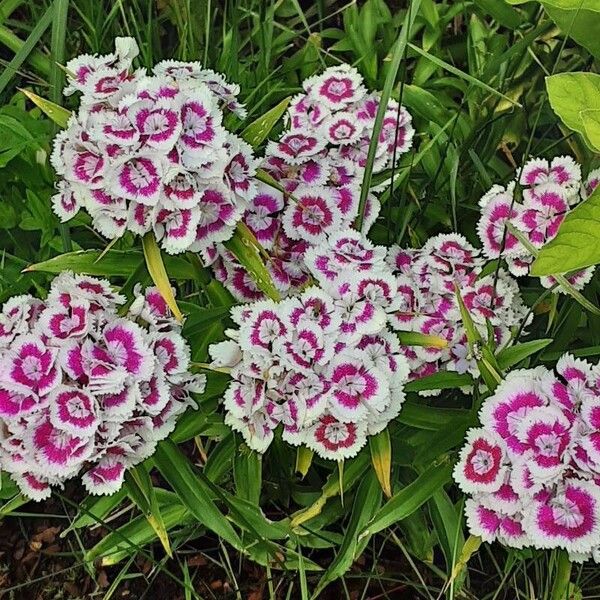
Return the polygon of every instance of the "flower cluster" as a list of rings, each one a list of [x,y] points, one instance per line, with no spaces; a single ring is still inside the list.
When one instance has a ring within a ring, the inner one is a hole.
[[[522,233],[534,248],[540,248],[555,237],[562,222],[570,210],[593,191],[598,184],[600,170],[592,171],[582,186],[581,166],[568,156],[558,156],[550,162],[544,159],[536,158],[529,160],[523,168],[519,178],[505,186],[495,185],[480,199],[481,214],[477,228],[486,256],[493,259],[502,256],[506,261],[509,271],[517,277],[527,275],[534,258],[517,237],[507,229],[507,222]],[[590,267],[568,276],[568,280],[577,289],[582,289],[593,276],[594,268]],[[542,285],[548,289],[556,284],[556,280],[549,276],[540,278]],[[518,182],[521,199],[517,193]]]
[[[14,297],[5,303],[0,314],[0,465],[13,476],[24,494],[35,500],[48,498],[52,485],[59,485],[80,473],[86,489],[93,494],[110,494],[121,488],[126,468],[137,464],[152,454],[158,441],[166,437],[174,427],[177,416],[194,403],[190,394],[203,391],[205,378],[188,373],[189,350],[163,299],[155,288],[147,288],[144,295],[139,291],[127,317],[119,317],[117,309],[126,299],[114,292],[106,280],[64,273],[53,280],[47,300],[42,301],[27,295]]]
[[[56,135],[51,161],[61,179],[58,192],[53,199],[53,209],[63,222],[74,216],[82,206],[90,213],[95,229],[112,240],[127,231],[142,235],[152,230],[168,253],[177,253],[189,250],[203,250],[229,238],[255,192],[256,161],[249,145],[223,127],[223,113],[225,109],[244,115],[243,109],[236,99],[239,87],[228,84],[221,75],[201,68],[200,63],[168,61],[158,63],[149,76],[145,69],[131,71],[131,64],[139,49],[132,38],[116,38],[116,53],[104,56],[79,56],[66,64],[71,80],[64,93],[81,92],[81,103],[78,112],[70,118],[67,129]]]
[[[269,142],[262,168],[279,184],[280,190],[261,183],[244,216],[244,221],[271,256],[269,267],[274,281],[282,294],[287,295],[307,284],[308,271],[302,259],[307,249],[323,241],[327,236],[351,226],[358,214],[361,184],[380,99],[378,93],[368,93],[359,72],[345,63],[306,80],[303,85],[304,91],[293,99],[287,113],[288,126],[278,141]],[[389,168],[411,147],[414,132],[409,113],[394,100],[390,100],[386,108],[374,163],[374,174]],[[223,252],[214,269],[217,275],[239,300],[251,301],[261,297],[260,293],[228,252]],[[363,231],[367,231],[378,215],[380,201],[370,192],[366,204]]]
[[[225,395],[226,423],[241,433],[251,448],[264,452],[273,439],[274,431],[281,423],[283,440],[295,445],[304,444],[325,458],[338,460],[354,456],[366,442],[367,436],[380,432],[399,412],[404,398],[403,384],[408,374],[408,363],[402,355],[398,339],[387,327],[387,313],[395,308],[395,278],[385,264],[385,249],[374,246],[354,230],[332,234],[328,240],[309,249],[305,258],[311,274],[320,284],[278,303],[266,299],[234,308],[231,316],[239,328],[227,332],[232,339],[210,346],[214,366],[231,368],[232,381]]]
[[[456,295],[457,288],[465,305],[484,340],[488,338],[490,326],[493,330],[495,347],[501,347],[510,340],[512,328],[522,323],[527,313],[515,281],[505,270],[482,276],[483,259],[480,254],[463,236],[455,234],[440,234],[429,239],[421,249],[404,249],[394,246],[388,250],[387,260],[397,277],[397,310],[389,316],[391,326],[396,330],[416,332],[436,336],[447,342],[446,347],[402,347],[411,367],[410,379],[417,379],[444,370],[478,375],[476,357],[471,355]]]
[[[455,479],[462,490],[471,496],[466,503],[467,522],[471,532],[487,541],[497,540],[510,547],[564,548],[575,561],[600,557],[600,371],[586,362],[566,354],[558,362],[555,373],[543,367],[514,371],[502,382],[493,395],[485,400],[480,412],[482,427],[470,430],[454,472]]]

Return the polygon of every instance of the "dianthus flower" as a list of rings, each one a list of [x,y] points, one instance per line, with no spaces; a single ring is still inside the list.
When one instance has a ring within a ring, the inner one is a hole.
[[[447,342],[447,347],[402,347],[411,367],[410,379],[418,379],[444,369],[478,376],[476,357],[471,354],[455,291],[457,287],[465,305],[482,337],[486,340],[492,327],[495,347],[501,347],[510,341],[512,328],[520,325],[525,317],[526,311],[515,280],[505,271],[482,276],[483,259],[479,250],[473,247],[463,236],[455,234],[441,234],[430,238],[421,249],[405,249],[395,246],[388,249],[387,260],[397,277],[396,310],[388,316],[393,329],[438,336]]]
[[[321,286],[310,286],[297,295],[278,302],[262,300],[234,308],[231,315],[238,328],[227,332],[232,339],[210,346],[214,367],[230,367],[232,379],[224,398],[225,422],[241,433],[249,447],[263,453],[272,441],[275,429],[281,425],[283,439],[293,445],[305,445],[324,458],[338,460],[354,456],[366,443],[367,436],[380,433],[399,412],[404,399],[403,384],[408,374],[408,364],[401,351],[398,339],[387,327],[387,313],[395,308],[395,278],[385,263],[385,248],[374,246],[356,231],[346,230],[307,250],[306,263],[311,275]]]
[[[153,231],[163,248],[173,254],[189,250],[202,251],[230,238],[255,191],[256,162],[251,149],[242,139],[226,130],[223,124],[224,109],[243,115],[243,108],[236,99],[239,88],[226,82],[224,78],[194,62],[162,61],[155,66],[149,76],[145,69],[131,71],[131,64],[139,50],[132,38],[116,38],[116,53],[104,56],[79,56],[66,64],[70,77],[65,93],[81,92],[80,108],[70,119],[67,128],[56,136],[51,162],[61,179],[58,192],[53,199],[54,212],[64,221],[71,219],[82,206],[90,213],[94,229],[112,240],[129,231],[141,235]]]
[[[469,495],[465,509],[470,532],[490,542],[496,540],[510,547],[562,548],[568,551],[572,561],[600,557],[600,372],[597,367],[566,354],[558,362],[555,372],[543,367],[515,371],[509,374],[492,395],[486,399],[480,411],[481,427],[468,432],[466,442],[454,471],[454,478],[462,490]]]
[[[309,272],[303,261],[305,250],[322,242],[329,236],[350,227],[358,215],[360,192],[368,150],[381,95],[367,92],[358,70],[346,64],[329,68],[303,82],[304,91],[293,99],[287,113],[288,126],[278,141],[269,141],[262,167],[280,186],[279,190],[261,183],[244,216],[244,221],[273,258],[268,264],[274,283],[283,295],[291,294],[306,284]],[[414,132],[409,113],[394,100],[389,100],[378,140],[373,172],[378,173],[390,168],[410,149]],[[261,294],[229,253],[221,251],[214,270],[239,301],[251,301],[261,298]],[[363,232],[367,232],[379,213],[379,202],[372,189],[366,202]]]
[[[0,316],[0,466],[11,474],[23,493],[34,500],[42,500],[50,495],[52,487],[80,474],[87,492],[94,494],[111,494],[121,487],[126,470],[151,456],[157,443],[172,431],[178,415],[194,403],[191,393],[203,391],[205,378],[188,373],[189,349],[179,332],[179,327],[156,288],[147,288],[142,295],[139,290],[127,316],[119,316],[118,309],[125,301],[124,297],[114,292],[106,280],[64,273],[53,280],[47,300],[42,301],[28,295],[13,297],[4,304]]]
[[[592,171],[582,186],[581,167],[570,156],[559,156],[550,161],[534,157],[525,164],[518,181],[512,181],[505,187],[496,184],[480,199],[481,214],[477,228],[484,252],[490,258],[504,258],[511,273],[517,277],[527,275],[534,258],[517,237],[507,230],[507,223],[511,224],[524,235],[534,248],[540,248],[555,237],[563,220],[572,208],[589,195],[598,184],[600,170]],[[568,276],[570,283],[577,289],[582,289],[593,275],[594,268],[590,267]],[[550,289],[557,281],[550,276],[539,278],[543,286]],[[518,182],[522,196],[519,200],[515,191]],[[559,287],[557,291],[566,292]]]

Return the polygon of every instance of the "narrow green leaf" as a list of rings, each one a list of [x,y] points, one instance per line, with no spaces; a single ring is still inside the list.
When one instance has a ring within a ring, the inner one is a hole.
[[[169,557],[173,556],[169,539],[157,498],[147,467],[143,463],[127,471],[126,476],[126,483],[128,494],[145,516],[159,539],[166,553]]]
[[[2,93],[10,81],[15,75],[21,66],[28,57],[51,23],[54,13],[55,7],[52,3],[37,22],[26,40],[10,62],[4,68],[4,70],[0,76],[0,93]]]
[[[233,460],[233,472],[236,489],[236,495],[241,498],[247,500],[257,506],[259,505],[262,481],[262,457],[258,452],[251,450],[244,444],[238,448]]]
[[[418,346],[436,348],[444,348],[448,347],[448,342],[446,339],[433,335],[423,334],[419,332],[404,331],[400,331],[396,333],[402,345],[409,346]]]
[[[145,235],[142,240],[144,254],[148,271],[150,274],[161,295],[178,321],[183,321],[183,316],[176,302],[166,269],[163,261],[160,249],[156,241],[155,235],[151,232]]]
[[[473,385],[473,379],[471,375],[467,374],[461,374],[453,372],[439,372],[408,382],[405,386],[405,390],[411,392],[416,392],[430,390],[450,389]]]
[[[392,496],[391,483],[391,475],[392,451],[390,438],[388,429],[384,429],[383,431],[376,435],[369,437],[369,442],[372,464],[378,480],[384,493],[388,498]]]
[[[28,98],[39,108],[53,121],[62,128],[66,128],[69,119],[71,115],[70,111],[33,93],[29,90],[21,89],[20,91]]]
[[[458,77],[463,79],[474,86],[479,87],[492,94],[503,99],[513,105],[519,108],[523,108],[520,103],[469,74],[464,72],[434,55],[426,51],[411,43],[407,45],[413,50],[426,58],[438,66]]]
[[[272,129],[284,114],[290,102],[291,97],[286,97],[274,107],[251,123],[244,129],[241,135],[243,139],[247,142],[254,148],[258,147],[268,136]]]
[[[497,359],[500,369],[504,371],[519,363],[526,358],[538,352],[550,344],[554,340],[550,339],[541,339],[537,340],[533,340],[511,346],[500,351],[497,355]]]
[[[423,404],[422,401],[418,404],[407,401],[402,405],[402,409],[397,419],[400,423],[419,429],[436,431],[448,425],[449,423],[468,420],[470,417],[470,411],[463,409],[445,408],[428,406]]]
[[[61,533],[61,537],[67,535],[71,530],[94,526],[103,521],[113,510],[119,506],[127,495],[126,488],[122,488],[114,494],[107,496],[89,496],[84,499],[81,505],[82,507],[77,516],[68,528]]]
[[[145,262],[142,253],[133,250],[127,251],[110,250],[100,258],[102,252],[95,250],[86,250],[63,254],[42,262],[30,265],[23,269],[24,272],[44,272],[57,274],[67,270],[75,273],[106,277],[119,276],[128,277]],[[165,256],[165,264],[173,278],[179,280],[194,279],[194,272],[192,267],[184,258],[173,256]]]
[[[313,460],[314,452],[303,445],[298,447],[297,451],[295,471],[301,475],[301,477],[305,477],[309,470]]]
[[[368,467],[368,458],[367,454],[363,452],[351,460],[346,460],[343,475],[340,476],[339,467],[330,474],[325,485],[323,486],[321,496],[310,506],[294,514],[291,523],[291,527],[295,528],[320,514],[328,499],[340,494],[342,489],[347,491],[352,487],[359,482]]]
[[[451,480],[452,466],[446,462],[431,467],[418,476],[416,480],[391,497],[377,513],[364,529],[361,535],[371,535],[384,529],[414,512],[438,490]]]
[[[350,519],[344,533],[343,541],[335,557],[321,578],[313,594],[312,598],[318,598],[323,589],[329,584],[345,574],[350,568],[353,562],[358,558],[359,538],[360,533],[372,518],[381,505],[381,491],[378,481],[371,471],[365,475],[358,487],[354,500]],[[364,543],[364,537],[360,541]]]
[[[244,223],[239,222],[233,237],[224,244],[235,256],[240,263],[245,268],[256,284],[258,288],[262,291],[270,298],[277,301],[280,301],[280,295],[272,280],[271,276],[262,259],[260,254],[267,255],[249,228]]]
[[[380,134],[383,125],[383,121],[387,107],[396,79],[399,68],[406,49],[412,28],[419,11],[421,0],[410,0],[408,12],[394,46],[383,89],[380,98],[367,155],[361,190],[357,219],[355,223],[356,228],[361,232],[367,200],[370,189],[374,163]]]
[[[242,543],[238,535],[216,505],[212,499],[210,491],[205,482],[197,476],[190,462],[170,440],[165,440],[158,445],[153,461],[165,479],[173,489],[182,503],[197,520],[211,530],[238,549],[242,549]],[[163,515],[165,522],[167,517]]]

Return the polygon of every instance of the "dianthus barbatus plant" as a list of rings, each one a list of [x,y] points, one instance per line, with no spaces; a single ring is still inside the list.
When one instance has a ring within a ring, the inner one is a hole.
[[[244,221],[271,256],[268,266],[273,280],[282,295],[292,294],[306,284],[309,278],[309,270],[303,260],[307,249],[324,241],[326,237],[350,227],[358,216],[361,185],[380,100],[380,94],[368,92],[359,71],[343,63],[307,79],[303,84],[304,91],[293,99],[287,113],[287,127],[279,140],[269,142],[261,167],[279,184],[279,189],[260,182],[244,216]],[[401,156],[411,148],[414,133],[410,114],[394,100],[390,100],[386,108],[380,133],[373,168],[373,173],[380,173],[396,165]],[[262,294],[231,253],[222,247],[214,266],[216,275],[240,301],[260,300]],[[372,189],[367,199],[362,230],[367,232],[379,213],[379,203]]]
[[[119,316],[118,311],[126,299],[113,291],[107,280],[64,273],[53,280],[46,301],[27,295],[13,297],[4,304],[0,316],[0,466],[11,474],[23,493],[34,500],[42,500],[50,495],[52,486],[61,486],[67,480],[80,474],[85,488],[91,494],[111,494],[121,487],[126,470],[152,455],[157,443],[171,433],[179,414],[195,404],[191,394],[203,392],[206,378],[189,373],[189,348],[180,334],[179,326],[156,288],[147,288],[143,294],[139,290],[126,316]]]
[[[472,534],[480,536],[486,541],[496,540],[509,547],[564,548],[572,560],[600,559],[600,372],[598,367],[566,354],[558,361],[555,372],[543,367],[513,371],[484,402],[479,414],[481,427],[469,431],[454,472],[454,478],[462,490],[470,496],[465,507],[467,522]]]
[[[431,238],[420,248],[401,248],[395,245],[388,250],[387,261],[397,278],[396,311],[389,315],[389,322],[393,329],[438,336],[448,343],[443,347],[403,347],[402,351],[410,361],[410,379],[416,379],[445,370],[471,374],[476,377],[479,373],[475,356],[471,352],[457,297],[458,292],[477,329],[485,341],[493,331],[493,346],[500,349],[511,342],[513,330],[523,325],[527,315],[527,308],[523,302],[516,281],[504,269],[484,276],[483,271],[485,263],[480,251],[471,245],[463,236],[456,234],[440,234]],[[421,392],[428,395],[436,392]]]
[[[307,252],[306,263],[311,274],[321,287],[311,286],[296,295],[278,303],[270,300],[259,301],[234,308],[231,314],[238,328],[227,332],[232,339],[209,347],[214,366],[230,368],[232,379],[224,399],[226,413],[225,422],[241,433],[249,447],[264,453],[273,439],[275,429],[281,425],[283,439],[293,445],[305,445],[323,458],[339,460],[354,456],[365,444],[368,436],[380,433],[399,412],[404,399],[403,384],[408,375],[408,364],[401,352],[398,338],[387,326],[388,313],[395,310],[397,299],[395,279],[385,262],[385,248],[374,246],[356,231],[348,229],[334,234]]]
[[[556,237],[560,226],[568,213],[580,202],[588,197],[600,182],[600,169],[591,172],[582,184],[581,166],[569,156],[558,156],[551,160],[534,158],[526,162],[518,177],[506,186],[495,185],[480,199],[481,215],[477,227],[485,255],[493,259],[501,257],[505,259],[509,271],[516,277],[528,275],[534,257],[516,235],[507,228],[508,222],[521,233],[533,247],[540,248]],[[576,289],[582,289],[593,277],[594,267],[589,267],[566,277]],[[556,279],[550,276],[540,277],[541,284],[548,289],[557,284]],[[560,286],[556,291],[567,293]]]
[[[81,93],[80,109],[71,116],[67,128],[56,136],[51,162],[60,178],[59,191],[53,198],[54,211],[64,221],[73,217],[82,206],[90,213],[94,229],[109,239],[117,238],[127,231],[142,235],[152,231],[166,252],[206,251],[215,244],[229,239],[255,192],[256,161],[249,145],[225,128],[223,123],[224,111],[232,111],[242,117],[246,113],[237,100],[238,86],[229,84],[220,74],[204,68],[197,62],[162,61],[155,66],[149,76],[144,68],[132,71],[131,65],[139,50],[133,38],[116,38],[116,53],[103,56],[80,56],[68,62],[69,83],[64,94]]]

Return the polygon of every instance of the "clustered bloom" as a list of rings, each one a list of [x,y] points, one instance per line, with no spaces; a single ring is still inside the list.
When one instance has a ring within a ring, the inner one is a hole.
[[[81,473],[84,486],[91,494],[111,494],[121,487],[126,469],[138,464],[153,453],[157,443],[172,431],[178,415],[195,403],[190,394],[203,391],[206,378],[188,373],[189,349],[179,332],[179,327],[156,288],[146,288],[144,295],[139,290],[127,316],[122,318],[116,310],[126,301],[124,297],[114,292],[107,281],[65,272],[53,280],[47,299],[43,301],[27,295],[13,297],[4,304],[0,313],[0,466],[11,474],[23,493],[34,500],[43,500],[51,494],[51,488]]]
[[[417,379],[444,370],[478,375],[476,357],[471,354],[456,294],[456,288],[484,341],[488,341],[489,331],[493,330],[493,345],[499,348],[511,340],[512,329],[520,325],[526,317],[526,309],[514,279],[503,270],[482,276],[484,262],[479,250],[473,247],[463,236],[456,234],[441,234],[430,238],[421,249],[393,247],[388,250],[387,261],[397,277],[396,309],[388,318],[393,329],[437,336],[448,343],[445,347],[403,347],[402,350],[410,362],[410,379]]]
[[[310,286],[297,295],[278,302],[263,300],[232,309],[232,317],[238,327],[227,332],[231,339],[211,346],[210,351],[214,367],[230,367],[232,379],[224,398],[225,422],[242,434],[247,444],[257,451],[264,452],[272,441],[275,429],[281,424],[283,439],[294,445],[304,444],[324,458],[338,460],[354,456],[364,445],[368,436],[382,431],[399,412],[404,399],[403,384],[408,374],[408,364],[401,351],[398,339],[387,327],[387,313],[395,308],[395,278],[385,264],[385,248],[374,246],[353,229],[333,234],[325,241],[308,249],[306,260],[312,276],[321,286]]]
[[[66,64],[71,77],[65,93],[81,92],[80,109],[70,117],[67,129],[56,136],[51,162],[61,179],[58,192],[52,199],[54,211],[64,221],[71,219],[82,206],[90,214],[95,229],[109,239],[119,238],[126,230],[142,236],[152,230],[166,252],[204,251],[230,238],[255,191],[256,160],[249,145],[223,126],[224,109],[243,116],[245,110],[237,101],[238,86],[228,84],[221,75],[202,68],[198,62],[161,61],[153,69],[150,76],[145,69],[131,70],[132,61],[139,52],[132,38],[116,38],[116,53],[104,56],[79,56]]]
[[[507,229],[507,222],[523,234],[534,248],[540,248],[555,237],[563,220],[572,208],[593,192],[600,178],[600,169],[591,172],[586,181],[582,184],[581,167],[570,156],[558,156],[550,161],[535,157],[526,163],[519,177],[505,186],[495,185],[480,199],[481,214],[477,228],[484,252],[490,259],[504,258],[511,273],[517,277],[527,275],[534,258],[517,237]],[[590,267],[567,276],[570,283],[577,289],[582,289],[593,276],[594,268]],[[552,276],[540,278],[542,285],[548,289],[557,283]],[[520,187],[517,191],[517,182]]]
[[[463,492],[470,495],[465,508],[468,526],[473,534],[481,536],[485,541],[497,540],[509,547],[564,548],[574,561],[600,557],[600,369],[567,354],[558,361],[556,373],[543,367],[513,371],[499,386],[493,395],[486,399],[480,411],[481,427],[469,431],[453,476]]]
[[[278,141],[269,141],[262,167],[278,184],[279,190],[265,183],[259,184],[244,216],[244,221],[271,256],[268,266],[275,284],[283,295],[289,295],[307,283],[309,274],[303,259],[307,249],[324,241],[328,235],[341,231],[352,225],[358,214],[361,184],[380,100],[380,94],[367,92],[362,78],[356,69],[346,64],[329,68],[303,82],[304,92],[294,97],[287,112],[288,126]],[[374,173],[379,173],[393,166],[411,146],[414,132],[409,113],[394,100],[390,100],[386,108],[374,163]],[[240,301],[253,301],[263,296],[230,253],[222,251],[215,267],[215,273]],[[363,231],[367,232],[379,213],[379,202],[374,194],[370,193],[366,204]]]

